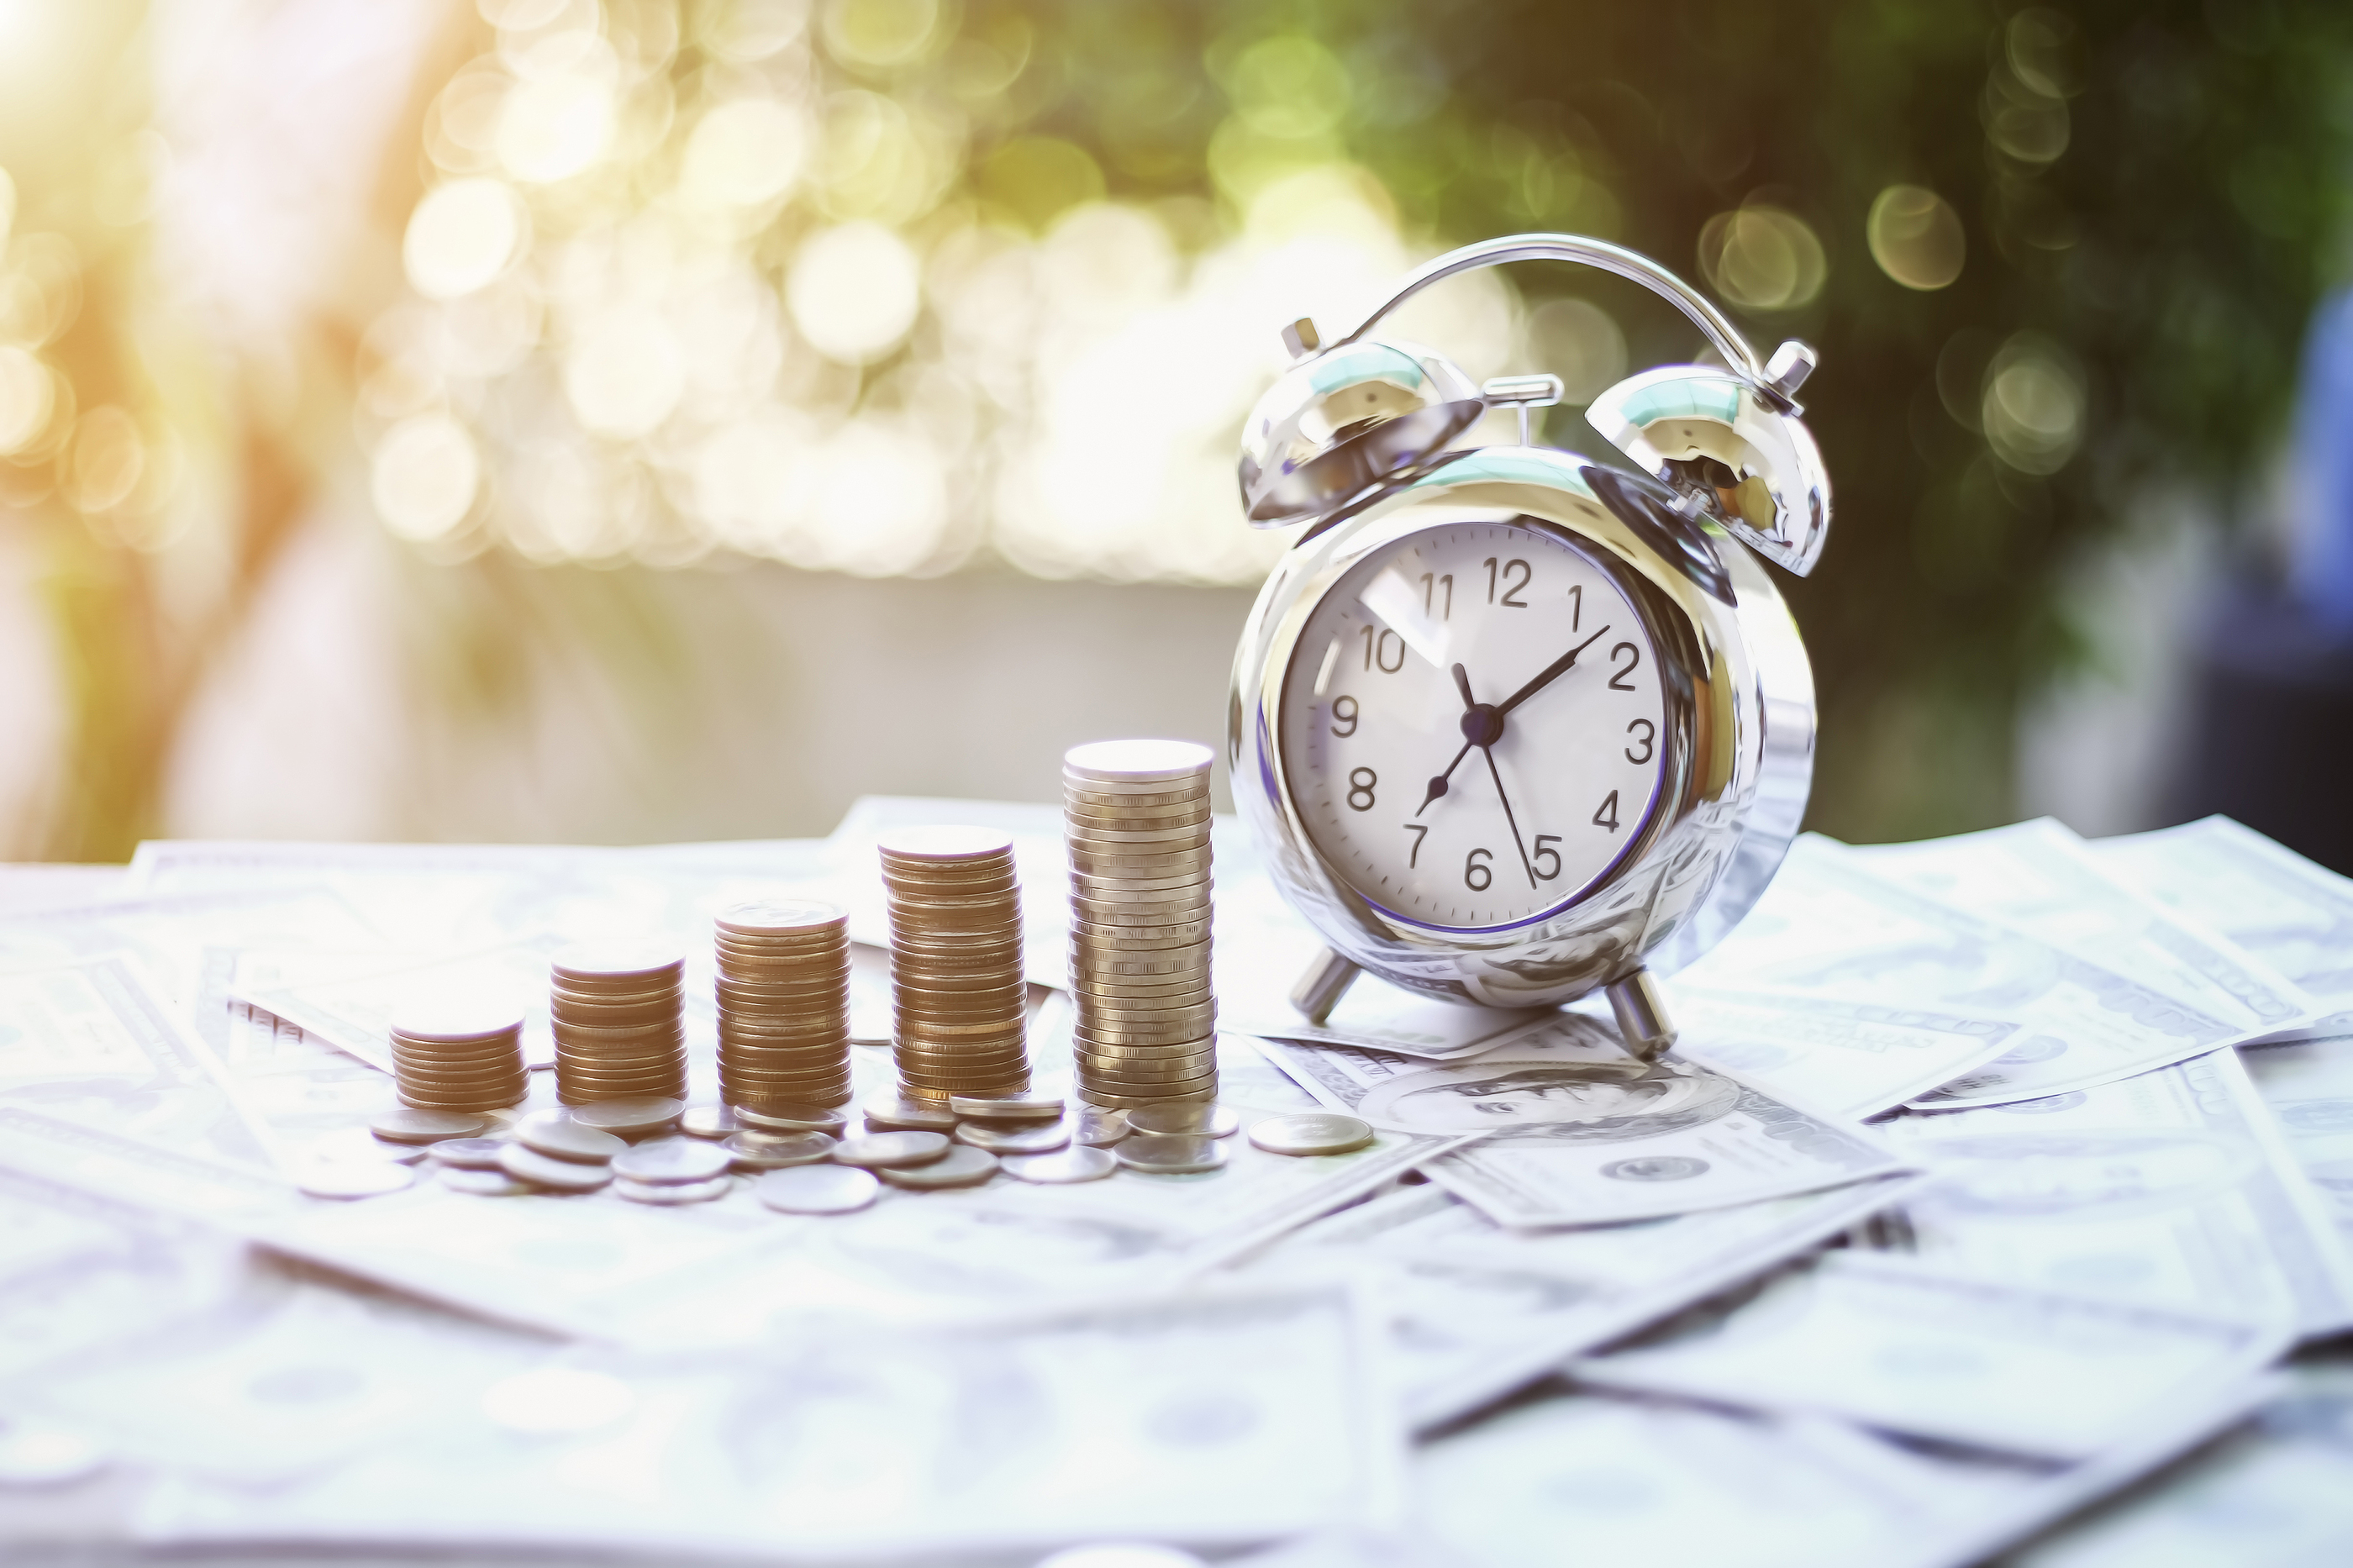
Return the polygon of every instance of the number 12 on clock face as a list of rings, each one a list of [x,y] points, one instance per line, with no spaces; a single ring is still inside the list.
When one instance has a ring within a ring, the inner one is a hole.
[[[1597,556],[1559,532],[1514,524],[1465,523],[1422,529],[1347,570],[1313,608],[1284,679],[1280,741],[1286,786],[1304,827],[1328,863],[1368,900],[1394,918],[1437,931],[1501,930],[1529,924],[1573,904],[1608,874],[1639,837],[1662,790],[1665,768],[1657,649],[1630,596]]]

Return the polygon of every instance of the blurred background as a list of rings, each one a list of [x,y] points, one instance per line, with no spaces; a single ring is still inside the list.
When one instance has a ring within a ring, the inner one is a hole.
[[[2332,586],[2353,574],[2324,462],[2353,424],[2323,305],[2346,272],[2353,23],[2326,0],[2090,0],[2053,8],[1956,0],[0,0],[0,858],[116,859],[150,835],[639,842],[823,833],[860,792],[1054,799],[1064,745],[1118,732],[1219,737],[1231,643],[1283,536],[1241,525],[1231,468],[1241,415],[1285,362],[1276,329],[1301,313],[1345,322],[1421,258],[1504,231],[1571,229],[1637,247],[1705,286],[1762,342],[1812,341],[1823,365],[1804,394],[1837,488],[1838,528],[1819,574],[1790,588],[1824,703],[1812,825],[1851,839],[1908,838],[2050,811],[2093,833],[2231,804],[2200,765],[2267,742],[2216,740],[2220,716],[2249,712],[2216,660],[2287,624],[2291,727],[2334,741]],[[1569,384],[1546,438],[1602,456],[1581,405],[1628,371],[1700,352],[1683,321],[1636,291],[1565,268],[1450,282],[1392,322],[1482,375],[1546,368]]]

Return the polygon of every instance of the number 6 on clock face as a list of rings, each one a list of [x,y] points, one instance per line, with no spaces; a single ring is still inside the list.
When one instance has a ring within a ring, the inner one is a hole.
[[[1647,624],[1612,570],[1559,534],[1510,523],[1466,522],[1421,529],[1351,567],[1316,604],[1297,640],[1282,686],[1279,747],[1302,823],[1325,861],[1368,901],[1393,919],[1433,931],[1502,931],[1547,919],[1603,881],[1639,839],[1663,790],[1667,768],[1659,656]]]

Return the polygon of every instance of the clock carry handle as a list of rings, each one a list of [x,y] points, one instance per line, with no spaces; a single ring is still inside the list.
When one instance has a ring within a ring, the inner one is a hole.
[[[1644,1062],[1651,1061],[1672,1047],[1678,1037],[1657,984],[1647,968],[1638,968],[1605,986],[1623,1044],[1629,1054]],[[1322,1025],[1362,970],[1353,962],[1321,947],[1291,989],[1289,998],[1295,1008],[1312,1023]]]
[[[1365,337],[1385,316],[1428,286],[1463,271],[1527,260],[1554,260],[1588,266],[1633,281],[1667,301],[1693,322],[1736,374],[1783,412],[1797,412],[1792,396],[1815,366],[1815,352],[1802,342],[1785,342],[1768,361],[1762,361],[1729,320],[1709,300],[1657,263],[1638,252],[1597,239],[1566,234],[1535,234],[1507,237],[1466,246],[1436,258],[1413,273],[1385,302],[1375,308],[1355,330],[1328,346],[1340,347]]]

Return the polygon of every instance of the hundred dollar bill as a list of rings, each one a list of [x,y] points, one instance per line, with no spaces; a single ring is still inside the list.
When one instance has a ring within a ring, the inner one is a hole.
[[[2343,1243],[2353,1249],[2353,1032],[2305,1041],[2242,1049],[2240,1062],[2275,1118],[2288,1151],[2317,1194]]]
[[[2304,989],[2327,1014],[2353,1013],[2353,883],[2227,817],[2214,816],[2180,826],[2097,841],[2089,847],[2099,863],[2173,910],[2188,913],[2227,937]],[[2337,1023],[2325,1017],[2310,1026],[2317,1033],[2353,1031],[2353,1016]]]
[[[2339,1362],[2284,1368],[2277,1390],[2246,1425],[2169,1475],[2164,1485],[2137,1490],[2035,1542],[2007,1561],[2016,1568],[2313,1568],[2343,1562],[2353,1542],[2353,1490],[2346,1482],[2353,1468],[2353,1368]]]
[[[1629,1058],[1609,1029],[1588,1018],[1569,1014],[1546,1030],[1466,1063],[1431,1065],[1396,1055],[1277,1040],[1260,1041],[1270,1058],[1325,1103],[1382,1127],[1430,1137],[1482,1135],[1479,1143],[1427,1161],[1425,1173],[1506,1226],[1593,1225],[1666,1216],[1834,1187],[1905,1171],[1908,1164],[1862,1130],[1789,1106],[1728,1074],[1670,1055],[1648,1065]]]
[[[1685,973],[1693,984],[1717,988],[1767,988],[1866,1003],[2012,1019],[2024,1026],[2010,1051],[1926,1098],[1936,1104],[1989,1104],[2044,1097],[2116,1080],[2233,1043],[2248,1033],[2236,1017],[2221,1018],[2088,959],[1873,875],[1845,847],[1810,835],[1799,841],[1763,899],[1731,938]]]
[[[920,1330],[837,1324],[833,1332],[749,1354],[653,1359],[575,1351],[546,1355],[443,1405],[428,1441],[379,1443],[298,1484],[239,1488],[181,1470],[158,1486],[137,1521],[142,1538],[155,1544],[403,1543],[422,1548],[756,1556],[776,1559],[939,1561],[950,1554],[1034,1554],[1077,1542],[1125,1538],[1223,1547],[1390,1513],[1402,1461],[1375,1333],[1344,1287],[1315,1285],[1072,1305],[985,1324]]]
[[[16,962],[61,961],[115,952],[132,952],[164,994],[185,1009],[201,994],[210,955],[254,944],[294,950],[357,951],[382,945],[383,936],[353,905],[331,890],[317,887],[287,887],[269,889],[155,897],[142,895],[0,918],[0,950]]]
[[[554,1048],[548,1016],[549,961],[566,942],[561,936],[547,936],[483,950],[367,966],[338,965],[348,972],[311,978],[296,972],[281,979],[250,963],[242,966],[229,994],[232,1001],[265,1011],[389,1074],[393,1069],[390,1030],[397,1011],[418,1001],[487,1000],[511,1004],[524,1021],[524,1055],[534,1066],[552,1064]]]
[[[1990,1277],[2250,1319],[2280,1318],[2307,1336],[2332,1333],[2353,1323],[2353,1273],[2345,1249],[2232,1050],[2224,1050],[2120,1082],[2018,1105],[1905,1116],[1883,1126],[1896,1146],[1938,1172],[1943,1179],[1906,1206],[1911,1248],[1926,1258]]]
[[[1903,1200],[1923,1178],[1886,1177],[1838,1189],[1647,1222],[1542,1232],[1506,1230],[1434,1184],[1401,1188],[1347,1208],[1301,1230],[1250,1261],[1252,1271],[1326,1267],[1353,1270],[1385,1317],[1409,1423],[1423,1431],[1451,1422],[1559,1368],[1569,1356],[1589,1351],[1763,1272]]]
[[[2022,1026],[2014,1021],[1797,994],[1722,991],[1679,984],[1672,988],[1673,1016],[1680,1031],[1677,1051],[1690,1059],[1738,1071],[1768,1090],[1850,1117],[1868,1117],[1904,1104],[1988,1064],[2010,1049]]]
[[[1774,1278],[1755,1294],[1708,1304],[1630,1347],[1577,1363],[1575,1375],[1587,1382],[1769,1410],[1831,1415],[1883,1430],[2047,1459],[2086,1460],[2127,1439],[2153,1414],[2172,1404],[2205,1402],[2242,1388],[2288,1346],[2284,1329],[2158,1306],[2143,1306],[1961,1275],[1894,1255],[1834,1252]]]
[[[107,954],[0,972],[0,1102],[113,1131],[157,1146],[258,1171],[271,1167],[277,1155],[269,1133],[237,1097],[219,1060],[185,1022],[184,1015],[151,985],[141,965],[126,953]]]
[[[2002,921],[2045,942],[2071,950],[2216,1016],[2235,1019],[2251,1031],[2269,1033],[2301,1024],[2313,1009],[2313,999],[2294,984],[2223,936],[2200,928],[2185,910],[2170,910],[2105,871],[2074,834],[2049,818],[1952,837],[1855,850],[1873,871],[1975,913]]]
[[[2260,1394],[2253,1388],[2220,1399],[2165,1409],[2121,1446],[2088,1461],[2066,1464],[1896,1444],[1826,1417],[1747,1415],[1658,1398],[1583,1391],[1525,1404],[1419,1447],[1411,1465],[1416,1553],[1400,1561],[1455,1568],[1496,1568],[1536,1561],[1529,1543],[1575,1542],[1578,1561],[1677,1568],[1967,1568],[2153,1469],[2233,1423]]]

